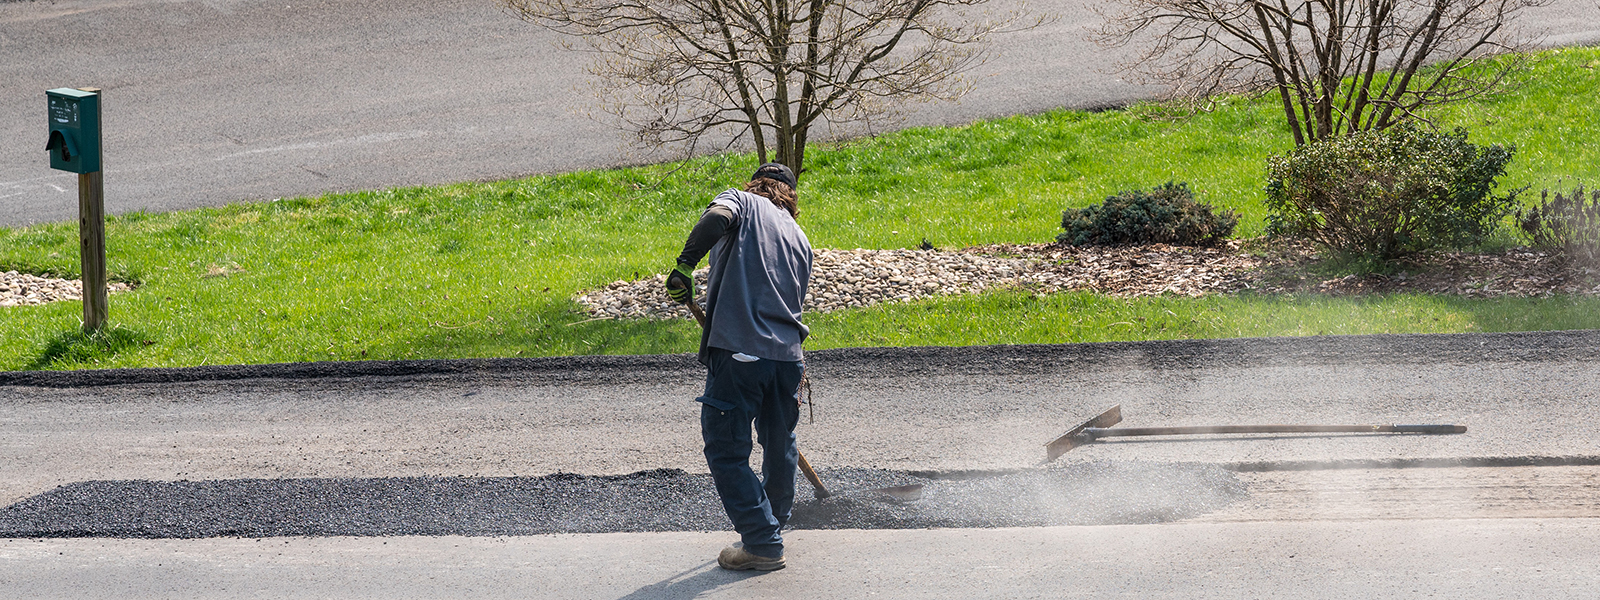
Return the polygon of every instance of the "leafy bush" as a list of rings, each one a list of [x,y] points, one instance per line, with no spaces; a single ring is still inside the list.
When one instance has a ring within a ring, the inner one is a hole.
[[[1123,243],[1164,243],[1184,245],[1208,245],[1230,236],[1238,220],[1232,210],[1215,213],[1210,205],[1196,202],[1186,184],[1168,182],[1147,192],[1140,190],[1124,191],[1109,197],[1101,204],[1064,211],[1062,226],[1065,231],[1057,236],[1058,241],[1075,245],[1099,245]]]
[[[1593,190],[1586,200],[1583,185],[1578,185],[1568,196],[1556,191],[1554,199],[1550,199],[1550,190],[1544,190],[1537,205],[1518,211],[1516,221],[1519,229],[1535,247],[1563,252],[1572,259],[1591,264],[1600,264],[1600,190]]]
[[[1515,147],[1496,145],[1481,147],[1468,143],[1465,129],[1437,133],[1407,124],[1376,132],[1361,132],[1301,146],[1287,155],[1269,158],[1268,234],[1304,238],[1343,253],[1374,256],[1384,260],[1422,249],[1471,247],[1482,243],[1514,209],[1519,189],[1497,197],[1491,191],[1514,155]]]

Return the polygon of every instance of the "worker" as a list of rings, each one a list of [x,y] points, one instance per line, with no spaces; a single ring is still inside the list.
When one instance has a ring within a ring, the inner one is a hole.
[[[719,552],[718,565],[729,570],[776,570],[785,567],[782,529],[790,517],[794,499],[798,452],[794,431],[799,417],[799,392],[804,370],[802,343],[810,331],[801,321],[802,303],[808,288],[813,256],[808,240],[794,218],[798,215],[795,174],[789,167],[774,162],[761,165],[741,190],[731,188],[715,197],[694,227],[665,283],[668,296],[681,303],[695,302],[694,269],[708,252],[710,270],[706,288],[706,307],[698,359],[709,370],[703,395],[699,396],[704,455],[722,503],[742,541]],[[753,427],[763,450],[762,478],[758,478],[750,466]]]

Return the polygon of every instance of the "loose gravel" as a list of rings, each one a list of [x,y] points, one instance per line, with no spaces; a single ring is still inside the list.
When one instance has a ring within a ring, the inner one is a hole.
[[[262,479],[195,481],[89,481],[66,485],[0,509],[0,537],[200,538],[215,537],[453,535],[489,536],[579,533],[731,530],[708,475],[663,469],[618,476],[588,476],[560,473],[539,477],[458,478]],[[821,477],[839,495],[818,501],[801,480],[791,529],[889,529],[943,527],[999,527],[1152,523],[1182,519],[1217,510],[1245,496],[1244,486],[1230,472],[1215,466],[1101,462],[956,479],[881,470],[849,469],[824,470]],[[924,484],[923,498],[908,503],[868,491],[872,488],[910,483]]]
[[[955,479],[916,479],[908,482],[925,484],[921,499],[904,503],[869,490],[908,483],[903,474],[887,471],[857,470],[831,474],[823,480],[834,489],[859,491],[798,504],[791,525],[803,529],[878,529],[1023,527],[1077,525],[1145,524],[1174,521],[1213,512],[1247,496],[1244,485],[1231,472],[1212,465],[1180,465],[1134,462],[1086,462],[1055,468]]]
[[[11,271],[0,273],[0,307],[7,307],[45,304],[50,302],[82,299],[82,285],[80,280],[43,277]],[[132,289],[129,284],[121,282],[111,282],[107,284],[108,292],[122,292]]]

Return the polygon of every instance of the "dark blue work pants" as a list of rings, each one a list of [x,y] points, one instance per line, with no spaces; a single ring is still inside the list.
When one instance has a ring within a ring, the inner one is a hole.
[[[722,503],[747,551],[772,558],[784,554],[780,529],[789,520],[794,500],[798,453],[794,431],[799,417],[798,390],[804,370],[803,363],[762,359],[751,362],[737,361],[729,350],[711,348],[705,394],[696,399],[702,403],[701,422],[705,456]],[[755,475],[749,463],[752,447],[752,424],[763,449],[762,480]]]

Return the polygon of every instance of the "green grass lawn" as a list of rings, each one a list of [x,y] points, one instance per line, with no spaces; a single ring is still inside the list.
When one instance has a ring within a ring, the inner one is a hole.
[[[82,305],[70,303],[0,309],[0,368],[15,370],[350,360],[682,352],[694,348],[698,336],[693,322],[587,322],[570,298],[581,288],[664,271],[708,199],[753,171],[755,157],[735,154],[672,164],[481,183],[347,193],[161,214],[134,213],[107,220],[108,258],[113,278],[137,281],[138,291],[111,296],[111,328],[91,338],[78,333]],[[811,150],[801,189],[802,225],[818,248],[903,248],[927,239],[940,247],[1052,241],[1063,208],[1085,206],[1123,189],[1183,180],[1205,201],[1240,212],[1239,237],[1261,232],[1265,158],[1291,146],[1272,99],[1230,99],[1214,111],[1178,122],[1140,119],[1134,111],[1058,112],[993,120],[956,128],[920,128]],[[998,292],[810,316],[813,349],[869,345],[948,345],[1400,332],[1506,331],[1600,327],[1600,303],[1593,299],[1471,300],[1414,295],[1351,299],[1314,296],[1115,299],[1080,293],[1039,296],[1021,292]],[[1468,126],[1476,143],[1515,143],[1519,151],[1504,184],[1539,188],[1600,180],[1600,56],[1596,48],[1546,52],[1516,91],[1436,112],[1439,124]],[[77,276],[75,222],[0,230],[0,269]]]

